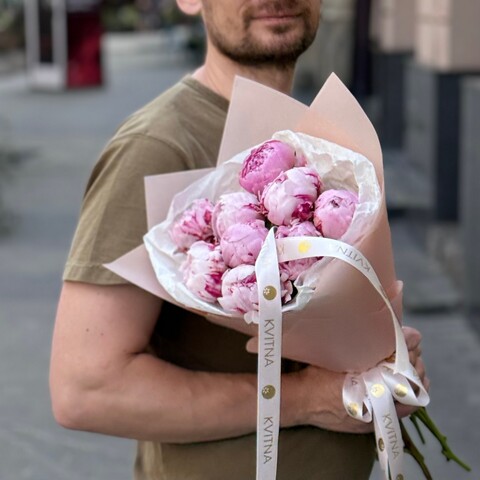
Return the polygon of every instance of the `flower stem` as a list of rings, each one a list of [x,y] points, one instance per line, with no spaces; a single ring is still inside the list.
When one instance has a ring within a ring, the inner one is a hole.
[[[447,437],[442,434],[436,425],[428,414],[425,408],[421,407],[415,412],[410,416],[410,418],[414,417],[416,420],[420,420],[425,426],[432,434],[437,440],[440,444],[442,448],[442,453],[448,461],[452,460],[460,466],[467,471],[471,471],[471,467],[459,459],[452,451],[447,442]]]
[[[400,419],[400,426],[402,434],[402,438],[404,442],[405,451],[411,455],[419,466],[424,474],[426,480],[434,480],[424,460],[423,456],[418,449],[411,438],[402,421]]]
[[[426,444],[426,442],[422,432],[418,423],[418,420],[416,416],[415,415],[411,415],[409,418],[413,424],[422,443],[422,444]]]

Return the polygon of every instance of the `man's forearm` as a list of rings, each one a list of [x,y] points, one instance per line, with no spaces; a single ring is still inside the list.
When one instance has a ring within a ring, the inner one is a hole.
[[[257,379],[255,374],[238,374],[199,372],[187,370],[158,359],[148,354],[137,354],[124,364],[121,370],[102,385],[97,384],[94,388],[81,390],[71,389],[70,400],[56,410],[57,420],[66,427],[129,438],[175,443],[184,443],[214,440],[238,436],[254,432],[256,427]],[[295,386],[296,380],[294,375],[284,375],[282,390],[282,426],[290,426],[300,422],[301,407],[296,399]]]
[[[65,427],[137,439],[182,443],[228,438],[254,432],[256,425],[257,383],[256,374],[236,374],[197,372],[184,369],[145,353],[160,311],[159,299],[133,286],[97,286],[79,283],[66,282],[61,294],[52,346],[50,381],[53,410],[56,420]],[[343,407],[341,397],[343,375],[314,367],[308,367],[301,372],[282,375],[281,404],[281,425],[285,427],[306,424],[333,430],[358,432],[366,429],[363,424],[348,417]]]

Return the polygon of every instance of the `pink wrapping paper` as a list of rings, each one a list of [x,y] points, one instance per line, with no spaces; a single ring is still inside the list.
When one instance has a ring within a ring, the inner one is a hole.
[[[255,82],[237,77],[219,154],[218,164],[244,150],[269,139],[276,131],[289,129],[325,139],[362,154],[372,162],[383,194],[382,206],[372,225],[368,235],[355,245],[370,261],[391,301],[397,317],[401,319],[402,284],[396,280],[388,219],[386,211],[381,148],[375,130],[356,100],[336,76],[332,74],[309,108],[287,96]],[[338,260],[333,260],[321,274],[316,285],[320,298],[313,298],[302,311],[286,312],[283,317],[283,337],[282,352],[284,357],[328,368],[332,370],[360,372],[372,367],[393,353],[395,346],[394,331],[390,315],[381,298],[365,277],[350,266]],[[207,169],[147,177],[145,181],[148,228],[164,220],[173,195],[211,170]],[[114,272],[164,300],[176,303],[158,283],[145,248],[142,244],[136,249],[106,266]],[[242,319],[207,314],[207,320],[256,337],[257,326],[248,324]],[[255,350],[256,342],[253,338],[248,345],[249,350]]]

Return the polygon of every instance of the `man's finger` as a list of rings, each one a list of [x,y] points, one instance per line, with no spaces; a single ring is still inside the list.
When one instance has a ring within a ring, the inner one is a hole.
[[[422,336],[420,332],[412,327],[407,326],[403,326],[402,328],[406,342],[408,350],[414,350],[419,347],[420,344],[422,339]]]
[[[246,345],[246,348],[247,352],[252,353],[258,353],[258,337],[251,337],[253,338],[249,339]]]
[[[415,365],[417,358],[421,357],[422,350],[420,349],[422,348],[416,348],[415,350],[409,351],[409,359],[411,364],[414,365]]]

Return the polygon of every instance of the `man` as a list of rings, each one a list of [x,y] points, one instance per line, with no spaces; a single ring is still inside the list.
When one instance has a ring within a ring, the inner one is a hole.
[[[138,439],[139,445],[136,467],[136,480],[236,479],[247,480],[255,477],[256,379],[256,357],[245,352],[246,337],[236,332],[213,325],[201,317],[179,309],[126,282],[101,266],[139,245],[146,228],[142,179],[146,175],[215,165],[234,77],[237,73],[287,93],[292,85],[295,61],[314,39],[320,15],[320,0],[259,1],[255,0],[176,0],[186,14],[202,14],[207,33],[207,55],[204,65],[127,120],[105,149],[92,174],[87,190],[79,223],[65,271],[52,348],[51,389],[54,417],[64,427]],[[284,362],[278,480],[368,478],[374,458],[372,427],[348,418],[340,401],[344,375],[309,366],[303,369],[293,362]],[[409,330],[407,337],[412,360],[423,377],[418,332]]]

